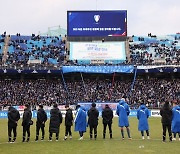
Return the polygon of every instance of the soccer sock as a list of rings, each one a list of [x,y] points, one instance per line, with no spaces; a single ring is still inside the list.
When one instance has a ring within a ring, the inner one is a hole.
[[[172,134],[169,134],[169,140],[172,141]]]
[[[11,142],[11,137],[9,137],[9,142]]]
[[[60,139],[59,138],[59,133],[56,133],[56,140]]]
[[[79,132],[80,137],[83,137],[83,133],[84,132],[80,131]]]
[[[92,134],[90,134],[90,138],[92,138]]]
[[[25,136],[23,136],[23,143],[25,140]]]
[[[146,133],[148,137],[149,135],[149,130],[146,130]]]
[[[94,134],[94,138],[96,139],[97,138],[97,134]]]
[[[141,135],[144,136],[144,131],[141,131]]]
[[[110,138],[112,138],[112,133],[110,133]]]
[[[123,139],[124,137],[124,132],[123,128],[121,128],[121,133]]]
[[[131,138],[130,134],[130,130],[127,126],[126,130],[127,128],[127,133],[129,138]]]
[[[166,136],[164,134],[163,136],[163,141],[167,140],[166,139]]]

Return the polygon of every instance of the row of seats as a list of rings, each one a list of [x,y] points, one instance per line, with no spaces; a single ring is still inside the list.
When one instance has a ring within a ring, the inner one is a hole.
[[[158,37],[154,35],[148,34],[148,36],[142,37],[136,36],[132,36],[132,40],[130,42],[130,55],[131,61],[132,63],[145,64],[149,64],[156,63],[156,61],[160,59],[164,62],[172,64],[173,63],[179,64],[180,62],[180,34],[170,35],[169,35]]]
[[[35,35],[29,36],[12,35],[9,43],[8,54],[7,64],[10,65],[23,65],[27,64],[30,59],[32,63],[32,60],[40,60],[41,64],[51,65],[56,65],[63,62],[66,55],[65,42],[62,38],[61,36],[57,37],[54,37],[36,36]]]
[[[91,62],[87,61],[70,61],[68,62],[65,60],[69,53],[67,51],[65,47],[65,43],[61,36],[57,37],[51,37],[35,35],[29,36],[22,36],[19,34],[10,36],[7,61],[6,62],[7,65],[15,66],[20,65],[26,65],[30,63],[40,63],[40,65],[52,66],[56,66],[64,64],[69,65],[78,64],[83,65],[87,65]],[[129,64],[144,64],[142,65],[149,64],[163,63],[172,64],[180,64],[180,34],[161,36],[156,36],[148,33],[148,36],[132,36],[129,47],[130,51],[130,60]],[[4,35],[0,35],[0,61],[2,61],[2,55],[4,43]],[[117,65],[119,62],[118,60],[112,63]],[[104,61],[107,63],[111,64],[111,61]]]

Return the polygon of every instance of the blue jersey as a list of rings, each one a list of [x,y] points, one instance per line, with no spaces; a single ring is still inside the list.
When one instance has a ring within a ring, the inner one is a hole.
[[[148,120],[149,116],[149,111],[145,105],[141,105],[137,111],[137,118],[139,121],[138,126],[138,130],[141,131],[149,130]]]
[[[74,121],[75,123],[75,131],[81,131],[86,132],[87,121],[86,117],[87,117],[86,111],[81,107],[77,110],[76,116]]]
[[[175,106],[172,110],[173,117],[172,118],[172,132],[175,133],[180,133],[180,106],[176,105],[178,106]]]
[[[117,106],[116,114],[119,116],[119,127],[128,127],[129,125],[128,116],[130,112],[130,110],[128,104],[123,100],[121,100]]]

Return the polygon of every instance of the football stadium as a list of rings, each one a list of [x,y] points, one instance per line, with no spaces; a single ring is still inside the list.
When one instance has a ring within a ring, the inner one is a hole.
[[[151,153],[180,154],[180,36],[180,12],[179,8],[180,4],[178,0],[171,1],[167,0],[148,1],[140,0],[136,2],[119,0],[88,0],[84,1],[76,0],[61,1],[55,0],[46,0],[16,1],[9,0],[1,2],[0,47],[0,154],[24,153],[41,154],[54,154],[59,153],[68,154],[95,153],[99,154],[120,153],[132,154]]]

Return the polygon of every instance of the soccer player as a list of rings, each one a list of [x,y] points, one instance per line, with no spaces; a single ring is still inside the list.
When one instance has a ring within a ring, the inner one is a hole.
[[[96,104],[94,103],[93,102],[89,111],[88,109],[88,124],[90,128],[90,139],[92,139],[93,133],[93,129],[94,131],[94,138],[96,141],[97,135],[97,130],[98,122],[99,112],[96,108]]]
[[[8,133],[9,141],[7,142],[11,143],[12,142],[10,141],[15,142],[17,135],[17,125],[19,118],[20,120],[20,115],[18,109],[17,111],[14,107],[10,106],[9,108],[8,115]],[[12,130],[14,135],[13,139],[12,141],[11,134]]]
[[[87,116],[86,113],[85,109],[79,105],[78,106],[77,104],[76,109],[77,110],[74,122],[75,124],[75,131],[79,131],[80,138],[79,139],[79,140],[83,140],[83,136],[84,132],[86,132],[87,121],[86,116]]]
[[[178,132],[179,136],[179,142],[180,140],[180,105],[178,105],[177,101],[176,103],[175,101],[174,106],[172,110],[172,115],[173,113],[172,118],[172,128],[173,136],[174,134],[173,140],[176,140],[176,135]]]
[[[163,142],[167,141],[166,140],[166,129],[168,129],[169,136],[169,140],[172,141],[172,134],[171,129],[172,115],[172,109],[171,109],[168,101],[167,100],[163,106],[160,111],[160,115],[162,116],[161,123],[162,121],[163,133]]]
[[[116,114],[119,116],[119,126],[121,129],[121,133],[123,141],[124,139],[124,129],[122,128],[126,127],[127,132],[129,140],[130,139],[132,139],[130,135],[129,123],[128,118],[130,111],[128,104],[126,103],[124,98],[122,98],[117,106]]]
[[[69,108],[69,105],[66,105],[65,108],[66,108],[65,123],[65,135],[64,140],[67,140],[68,133],[71,140],[72,138],[71,126],[73,125],[73,116],[72,109]]]
[[[38,141],[39,137],[39,132],[40,128],[42,132],[42,138],[41,139],[43,142],[45,133],[44,129],[45,127],[45,123],[47,120],[47,115],[44,109],[43,110],[43,105],[39,105],[39,108],[37,112],[37,116],[36,127],[36,137],[35,141]]]
[[[59,134],[60,124],[61,124],[63,119],[62,116],[61,112],[58,107],[56,103],[53,105],[53,110],[52,108],[50,112],[50,116],[49,131],[49,141],[52,141],[52,137],[53,133],[56,133],[56,141],[60,140],[59,139]]]
[[[31,107],[27,104],[26,103],[24,110],[22,123],[23,129],[23,138],[22,142],[25,142],[26,134],[27,132],[27,138],[26,142],[29,142],[30,138],[30,125],[32,125],[33,124],[31,118],[32,118],[32,114],[30,108]]]
[[[102,112],[103,124],[103,139],[105,139],[106,133],[106,129],[107,125],[108,125],[110,137],[111,140],[112,138],[112,126],[113,112],[111,108],[110,108],[108,104],[106,104],[105,107]]]
[[[149,128],[148,121],[149,115],[149,111],[145,105],[143,104],[145,103],[141,103],[141,104],[138,110],[137,111],[137,118],[139,121],[138,125],[138,129],[141,133],[143,141],[145,139],[144,136],[144,131],[146,131],[147,137],[147,139],[150,139],[149,134]]]

